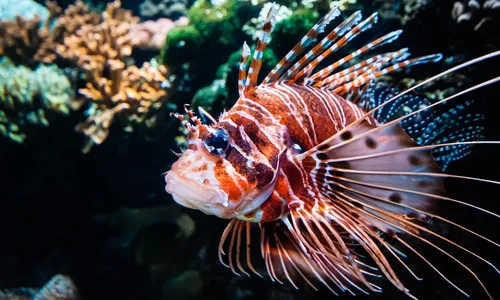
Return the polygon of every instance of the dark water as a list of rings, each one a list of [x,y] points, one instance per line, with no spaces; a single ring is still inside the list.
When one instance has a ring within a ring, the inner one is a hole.
[[[74,130],[75,125],[85,120],[85,106],[66,115],[53,115],[48,126],[26,126],[27,139],[22,143],[17,143],[6,137],[0,137],[0,170],[2,174],[0,201],[0,289],[23,287],[39,288],[55,274],[62,273],[71,276],[84,299],[306,299],[312,297],[334,297],[324,288],[317,292],[307,287],[297,291],[266,279],[237,277],[218,263],[217,250],[220,236],[227,222],[177,205],[165,191],[164,173],[176,159],[171,149],[178,150],[174,137],[179,136],[178,124],[165,113],[154,128],[127,133],[118,124],[114,124],[105,142],[92,148],[89,153],[83,155],[84,136]],[[464,13],[473,12],[471,19],[458,24],[452,15],[454,1],[358,1],[346,13],[362,8],[365,16],[376,10],[385,13],[376,27],[356,41],[358,47],[372,38],[398,28],[404,28],[404,33],[391,50],[409,46],[413,55],[439,53],[464,61],[499,49],[498,31],[499,27],[498,9],[465,9]],[[212,37],[197,37],[203,42],[187,48],[165,50],[134,48],[132,57],[137,66],[159,55],[177,79],[165,109],[180,111],[183,103],[192,103],[195,93],[221,77],[219,67],[226,63],[230,54],[240,49],[242,41],[252,39],[240,30],[250,18],[257,16],[261,6],[254,6],[247,2],[234,4],[238,18],[219,23],[207,20],[207,26],[196,25],[199,30],[211,30]],[[396,268],[402,279],[419,299],[466,299],[419,259],[413,255],[406,261],[424,281],[418,283],[401,267]],[[498,146],[476,146],[470,156],[449,166],[448,173],[500,180]],[[446,179],[446,187],[449,197],[459,198],[493,212],[500,212],[498,186],[470,181]],[[499,219],[460,205],[444,203],[439,206],[439,214],[476,231],[495,241],[499,241]],[[476,299],[487,299],[486,295],[472,275],[441,253],[417,241],[416,247],[446,275]],[[485,114],[486,140],[500,140],[499,101],[500,85],[494,84],[461,98],[475,99],[474,111]],[[497,76],[500,60],[495,58],[460,71],[463,76],[441,85],[466,87]],[[499,297],[498,274],[483,262],[453,247],[449,253],[471,268],[481,278],[491,294]],[[441,233],[489,260],[498,263],[498,248],[467,235],[455,228],[443,227]],[[207,100],[215,116],[237,100],[236,73],[229,67],[226,94],[221,97],[198,95],[198,99]],[[289,24],[290,28],[281,30],[270,46],[278,58],[284,55],[305,32]],[[424,78],[450,67],[444,63],[417,67],[395,77]],[[405,299],[404,295],[382,279],[376,283],[384,288],[384,294],[357,297],[363,299]],[[167,15],[142,16],[141,21],[163,17],[176,19],[189,13],[193,1],[185,1]],[[140,17],[139,1],[122,1],[122,7]],[[78,73],[76,65],[63,60],[56,60],[58,66]],[[325,1],[319,1],[307,11],[325,13]],[[75,91],[85,86],[85,78],[79,77],[71,83]],[[39,63],[20,59],[17,64],[35,68]],[[101,12],[105,3],[90,1],[91,8]],[[293,10],[301,2],[277,1]],[[418,7],[405,14],[405,5],[426,2]],[[72,2],[64,0],[57,3],[64,9]],[[482,28],[474,29],[485,17],[488,21]],[[6,0],[9,7],[17,5],[13,0]],[[177,1],[164,1],[170,8]],[[233,39],[220,41],[228,36]]]

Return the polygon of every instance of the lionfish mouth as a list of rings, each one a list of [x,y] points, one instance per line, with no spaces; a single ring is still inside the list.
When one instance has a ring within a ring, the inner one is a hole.
[[[173,196],[174,201],[185,207],[199,210],[209,215],[214,215],[220,218],[231,218],[233,214],[231,209],[228,209],[228,195],[223,191],[216,187],[201,185],[194,181],[184,177],[173,171],[169,171],[165,177],[166,185],[165,190]]]

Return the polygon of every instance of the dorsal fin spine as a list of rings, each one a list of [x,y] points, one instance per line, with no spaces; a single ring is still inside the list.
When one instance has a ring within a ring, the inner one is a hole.
[[[381,46],[391,42],[398,38],[402,32],[402,30],[397,30],[385,35],[374,41],[355,51],[336,62],[310,76],[305,82],[320,81],[330,74],[333,71],[345,63],[362,54]]]
[[[363,21],[353,28],[348,32],[334,44],[324,51],[319,55],[310,63],[297,73],[293,79],[294,82],[296,82],[303,79],[307,79],[312,71],[326,58],[330,55],[350,42],[350,41],[361,33],[371,28],[378,20],[378,13],[373,13],[372,15]]]
[[[406,58],[408,54],[408,48],[406,48],[398,51],[389,53],[376,55],[354,65],[339,72],[333,74],[321,80],[316,80],[313,86],[318,87],[327,87],[331,83],[348,77],[357,72],[360,74],[366,71],[371,65],[380,61],[389,56],[393,57],[392,60],[397,61],[402,57]],[[363,69],[365,71],[359,71]]]
[[[309,31],[292,49],[273,69],[266,77],[263,82],[265,84],[270,83],[274,81],[281,76],[283,71],[287,69],[293,62],[296,58],[304,52],[306,47],[307,47],[316,39],[319,34],[323,33],[326,26],[334,19],[340,15],[339,7],[334,7],[321,19],[312,27]]]
[[[259,73],[262,63],[263,52],[264,52],[270,39],[270,35],[274,27],[276,20],[276,7],[274,3],[273,3],[269,11],[266,19],[261,30],[257,44],[254,52],[252,61],[249,69],[245,86],[246,91],[252,90],[256,87]]]
[[[385,75],[403,68],[406,68],[413,65],[431,62],[439,62],[442,58],[442,54],[436,54],[410,59],[400,62],[381,70],[366,76],[361,76],[349,83],[339,87],[333,90],[334,93],[338,93],[340,94],[353,88],[360,87],[358,86],[365,84],[369,80],[373,80],[381,76]]]
[[[334,29],[314,47],[308,52],[297,62],[282,76],[286,77],[283,79],[291,79],[295,77],[297,73],[313,59],[318,55],[325,51],[338,37],[342,36],[345,31],[355,25],[361,20],[362,16],[360,10],[354,13]]]
[[[238,89],[240,97],[244,95],[245,87],[245,82],[247,74],[247,64],[249,57],[250,53],[250,49],[246,43],[245,41],[242,48],[241,61],[240,59],[239,70]]]

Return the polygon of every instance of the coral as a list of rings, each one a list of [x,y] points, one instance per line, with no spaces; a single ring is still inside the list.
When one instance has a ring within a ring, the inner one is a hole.
[[[482,27],[487,27],[489,23],[491,25],[495,25],[498,29],[498,18],[500,15],[500,0],[473,0],[469,1],[455,1],[452,12],[452,18],[458,23],[466,23],[473,24],[474,30],[477,31],[482,29]]]
[[[92,24],[87,24],[83,25],[73,34],[65,37],[63,44],[57,45],[56,50],[58,54],[65,58],[73,61],[82,69],[86,71],[87,80],[100,81],[104,68],[107,63],[116,65],[119,60],[131,55],[132,48],[135,44],[129,34],[129,32],[134,24],[138,23],[138,18],[132,16],[130,11],[124,10],[120,8],[121,3],[116,1],[109,3],[106,10],[103,14],[102,22],[96,25]]]
[[[69,114],[70,110],[73,105],[72,101],[74,94],[70,82],[60,69],[55,66],[45,66],[41,65],[34,71],[23,66],[16,67],[7,59],[5,58],[0,61],[0,133],[5,136],[16,142],[21,143],[25,140],[27,136],[25,131],[29,125],[36,125],[49,126],[48,118],[54,113],[63,114]]]
[[[339,1],[332,1],[330,5],[330,7],[334,6],[338,6],[341,11],[347,10],[349,6],[356,3],[356,0],[341,0]]]
[[[163,17],[175,19],[186,14],[187,6],[187,0],[162,0],[158,1],[150,0],[146,0],[139,5],[140,16],[144,18],[148,18],[155,19]]]
[[[30,20],[36,16],[43,20],[47,19],[49,15],[49,10],[45,7],[38,3],[32,0],[19,0],[15,2],[15,5],[11,5],[13,4],[12,0],[0,0],[0,20],[5,21],[13,21],[19,16],[25,19]]]
[[[102,16],[90,11],[81,1],[77,1],[74,5],[70,5],[59,17],[60,9],[53,1],[48,3],[50,10],[50,19],[56,19],[53,28],[41,27],[41,19],[28,20],[18,17],[15,22],[6,22],[0,31],[0,37],[5,37],[0,44],[1,53],[15,58],[19,61],[51,62],[58,59],[70,62],[81,72],[87,86],[78,90],[90,104],[87,120],[77,125],[76,130],[85,134],[89,138],[83,152],[88,152],[93,144],[100,144],[105,140],[116,117],[120,116],[126,131],[133,131],[139,124],[149,128],[154,126],[156,121],[155,113],[160,111],[167,95],[166,89],[170,86],[167,76],[167,70],[164,66],[154,67],[149,63],[144,63],[141,68],[126,65],[125,61],[131,55],[133,47],[139,44],[140,40],[133,38],[132,29],[140,19],[132,15],[131,11],[122,9],[120,1],[109,3]],[[39,66],[36,72],[40,79],[28,89],[20,90],[34,93],[33,95],[15,94],[4,97],[6,103],[17,103],[23,99],[33,99],[34,95],[40,95],[42,106],[46,109],[68,114],[70,109],[66,104],[71,103],[68,80],[60,80],[60,76],[46,74],[55,71],[54,67]],[[38,115],[35,119],[46,125],[43,115]],[[15,128],[3,131],[11,135],[17,134]],[[22,141],[26,136],[14,135],[18,141]],[[23,72],[29,72],[24,67]],[[8,87],[11,94],[13,89]],[[9,55],[7,51],[15,53]]]
[[[125,131],[130,132],[140,125],[151,129],[156,123],[157,117],[156,113],[160,111],[167,97],[167,89],[171,86],[167,76],[167,69],[163,66],[153,66],[147,62],[140,68],[133,65],[127,66],[125,62],[138,42],[131,33],[132,29],[138,22],[139,18],[132,15],[130,11],[122,9],[120,1],[116,1],[108,4],[100,19],[98,24],[87,23],[82,25],[72,34],[65,36],[62,44],[57,45],[56,50],[58,55],[74,64],[82,74],[87,86],[78,90],[91,105],[87,112],[88,118],[76,126],[76,130],[83,133],[88,138],[83,150],[84,154],[88,152],[94,144],[100,144],[108,137],[111,126],[119,118]]]
[[[49,109],[64,114],[69,114],[73,104],[74,93],[70,81],[56,65],[52,65],[48,66],[44,65],[40,65],[35,72],[40,90],[40,92],[44,106]]]
[[[42,20],[37,16],[30,20],[17,16],[15,21],[0,21],[0,55],[4,55],[9,57],[16,62],[31,62],[34,60],[43,59],[36,53],[45,39],[40,35],[39,30],[41,28]]]
[[[164,43],[167,36],[168,32],[177,26],[184,26],[188,25],[189,21],[186,17],[182,17],[175,21],[165,18],[161,18],[153,21],[151,20],[136,24],[132,27],[130,33],[133,39],[134,43],[138,45],[138,47],[146,49],[155,50],[160,50]]]
[[[157,117],[156,113],[160,111],[167,98],[167,90],[169,83],[167,79],[167,70],[164,66],[154,67],[147,61],[140,69],[135,66],[125,67],[124,63],[120,61],[107,62],[111,78],[100,77],[100,80],[87,83],[87,87],[78,91],[93,103],[88,111],[89,115],[87,120],[77,125],[76,130],[83,133],[89,138],[82,152],[87,153],[94,144],[100,144],[107,138],[112,124],[118,115],[124,123],[123,126],[124,130],[130,132],[140,125],[145,125],[148,129],[156,125]]]
[[[78,0],[74,5],[70,5],[61,16],[57,17],[60,13],[61,9],[55,2],[48,1],[49,15],[46,20],[36,16],[31,19],[26,19],[18,15],[14,21],[0,21],[0,55],[7,56],[16,62],[30,65],[34,65],[40,62],[47,63],[51,63],[55,61],[57,57],[56,52],[56,45],[63,43],[65,37],[72,35],[82,26],[86,24],[97,24],[100,20],[99,14],[93,12],[89,12],[88,7]],[[54,20],[54,25],[52,29],[48,26]],[[44,27],[42,21],[46,22]]]
[[[2,291],[0,291],[0,299],[13,300],[77,300],[81,299],[77,288],[73,281],[69,276],[61,274],[57,274],[50,279],[41,289],[31,288],[19,288]]]

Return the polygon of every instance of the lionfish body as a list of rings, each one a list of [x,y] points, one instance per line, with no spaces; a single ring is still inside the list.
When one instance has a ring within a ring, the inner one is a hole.
[[[222,237],[219,250],[220,260],[236,274],[258,273],[251,262],[251,238],[252,224],[258,224],[260,232],[260,252],[272,281],[287,281],[297,288],[299,279],[316,289],[318,281],[334,293],[345,291],[378,292],[382,289],[370,282],[370,278],[384,276],[395,286],[409,296],[413,297],[395,273],[391,259],[402,265],[417,278],[402,259],[402,253],[388,239],[411,251],[433,266],[399,236],[408,235],[435,246],[421,235],[425,233],[447,240],[425,227],[429,217],[447,221],[433,213],[438,200],[454,200],[445,196],[443,178],[453,176],[440,171],[449,162],[465,156],[473,140],[481,137],[480,116],[461,114],[465,106],[458,106],[440,115],[425,112],[438,103],[423,103],[422,98],[401,94],[380,95],[371,85],[378,77],[411,65],[440,60],[440,54],[408,59],[407,49],[372,56],[340,70],[341,66],[359,56],[396,39],[401,31],[391,32],[318,71],[314,69],[327,57],[376,22],[376,13],[362,21],[360,12],[353,13],[315,45],[315,40],[340,13],[336,7],[322,18],[258,86],[257,79],[263,53],[274,25],[274,8],[271,8],[249,66],[250,49],[244,44],[240,63],[239,86],[240,97],[233,107],[210,126],[203,124],[191,111],[186,109],[194,124],[190,124],[180,115],[176,115],[189,130],[188,147],[166,175],[166,189],[179,204],[231,220]],[[227,240],[229,245],[227,266],[222,257]],[[453,244],[484,261],[484,259],[457,244]],[[419,117],[418,122],[408,122],[411,117]],[[446,146],[444,151],[433,151],[440,146]],[[457,290],[466,294],[440,273]],[[467,229],[459,227],[481,238],[486,239]]]
[[[222,115],[217,124],[211,128],[221,128],[227,131],[232,138],[232,142],[228,149],[226,159],[240,176],[235,180],[228,180],[235,183],[229,194],[229,201],[239,202],[248,189],[262,190],[266,185],[274,187],[268,190],[270,196],[261,198],[262,202],[257,208],[255,199],[251,200],[252,204],[250,208],[243,211],[235,210],[238,214],[237,219],[254,222],[266,222],[275,221],[287,216],[291,204],[322,197],[320,191],[314,182],[310,168],[306,168],[296,159],[298,154],[313,148],[365,114],[362,109],[341,97],[327,91],[311,89],[300,85],[270,84],[271,85],[258,87],[254,92],[239,99],[231,110]],[[370,118],[370,123],[375,125],[376,121]]]

